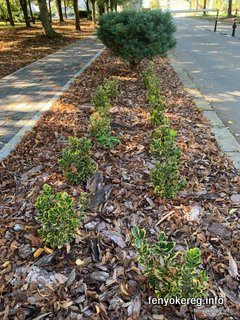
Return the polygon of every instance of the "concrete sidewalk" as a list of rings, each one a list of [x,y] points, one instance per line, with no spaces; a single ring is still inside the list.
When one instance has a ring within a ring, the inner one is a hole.
[[[233,161],[236,168],[240,171],[240,71],[239,63],[240,59],[240,41],[236,38],[230,38],[208,30],[209,22],[188,18],[175,18],[178,29],[176,34],[177,38],[177,45],[171,57],[173,65],[184,85],[188,88],[188,92],[195,98],[197,104],[203,111],[205,115],[211,123],[213,131],[221,148]]]
[[[71,79],[85,69],[91,62],[103,50],[103,45],[99,42],[95,36],[91,36],[84,39],[80,40],[69,46],[23,68],[6,77],[0,79],[0,159],[8,155],[20,140],[25,131],[30,129],[35,124],[41,113],[50,108],[53,103],[69,86]]]

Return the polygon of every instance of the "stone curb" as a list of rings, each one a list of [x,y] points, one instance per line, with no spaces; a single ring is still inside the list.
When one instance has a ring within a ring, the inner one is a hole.
[[[206,100],[193,82],[177,60],[173,54],[168,55],[172,66],[174,70],[178,75],[178,76],[185,88],[188,93],[194,101],[197,107],[202,110],[204,115],[209,121],[218,144],[221,150],[229,157],[237,171],[240,171],[240,145],[234,137],[230,131],[224,124],[217,114]]]
[[[80,71],[75,74],[72,79],[69,80],[57,93],[54,97],[50,99],[47,103],[43,104],[41,108],[32,119],[27,122],[9,142],[5,144],[3,148],[0,151],[0,160],[2,160],[8,156],[15,148],[19,142],[20,142],[24,135],[26,131],[31,131],[37,122],[41,117],[43,113],[50,109],[53,104],[61,97],[62,93],[68,89],[74,81],[76,77],[77,77],[82,73],[100,56],[104,49],[105,48],[103,48],[93,56],[85,66],[80,69]]]

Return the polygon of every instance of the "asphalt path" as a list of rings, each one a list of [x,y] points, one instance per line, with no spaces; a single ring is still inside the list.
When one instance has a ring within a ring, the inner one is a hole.
[[[231,37],[231,26],[219,26],[219,30],[223,33],[213,33],[214,21],[204,21],[192,18],[182,17],[180,18],[174,18],[177,28],[176,36],[177,40],[177,45],[173,53],[176,59],[187,73],[193,82],[194,82],[205,98],[212,106],[226,126],[230,128],[236,139],[240,142],[240,39],[237,37],[240,36],[240,28],[236,30],[236,38]]]

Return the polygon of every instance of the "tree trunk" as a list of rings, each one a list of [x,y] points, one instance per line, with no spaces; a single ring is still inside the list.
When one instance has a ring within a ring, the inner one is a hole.
[[[50,23],[52,24],[52,15],[51,4],[51,0],[48,0],[48,4],[49,16]]]
[[[64,11],[65,19],[68,19],[67,13],[67,9],[66,0],[64,0]]]
[[[73,0],[74,11],[75,15],[75,29],[80,31],[81,30],[80,27],[79,10],[78,7],[78,0]]]
[[[87,14],[91,13],[90,12],[89,5],[89,0],[86,0],[85,2],[86,4]]]
[[[232,15],[232,0],[229,0],[228,3],[228,17],[231,17]]]
[[[25,21],[26,27],[31,27],[28,15],[27,1],[25,0],[20,0],[20,4],[24,15],[24,19]]]
[[[116,2],[115,0],[114,5],[115,12],[117,12],[117,0]]]
[[[207,0],[204,0],[203,10],[204,9],[206,9],[207,5]],[[203,15],[206,16],[206,11],[205,12],[204,10]]]
[[[9,0],[6,0],[6,2],[8,14],[9,21],[11,26],[15,26],[15,25],[12,15],[11,5]]]
[[[113,11],[114,5],[113,0],[110,0],[110,9],[112,13]]]
[[[28,3],[30,14],[33,24],[35,24],[35,18],[34,18],[31,6],[31,0],[28,0]]]
[[[96,0],[91,0],[92,6],[92,20],[94,25],[96,25],[96,10],[95,6]]]
[[[49,14],[47,6],[46,0],[38,0],[39,7],[41,20],[45,35],[50,38],[54,38],[59,37],[59,34],[55,32],[51,25],[49,17]]]
[[[56,0],[56,4],[58,12],[59,17],[59,21],[62,22],[64,21],[63,16],[61,2],[61,0]]]

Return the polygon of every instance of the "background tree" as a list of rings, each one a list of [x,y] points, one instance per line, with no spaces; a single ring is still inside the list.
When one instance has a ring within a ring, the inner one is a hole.
[[[31,19],[33,24],[35,24],[35,20],[32,10],[31,4],[31,0],[28,0],[29,11],[30,13]]]
[[[52,23],[52,13],[51,4],[51,0],[48,0],[48,4],[49,16],[50,23]]]
[[[92,20],[94,25],[96,25],[96,0],[91,0],[92,8]]]
[[[23,13],[26,26],[27,27],[31,27],[28,14],[28,7],[27,0],[20,0],[20,3]]]
[[[15,25],[12,14],[11,5],[9,0],[6,0],[7,9],[9,21],[11,26],[15,26]]]
[[[78,4],[78,0],[73,0],[73,4],[75,16],[75,29],[80,31],[81,30],[80,27],[80,22],[79,13]]]
[[[228,17],[231,17],[232,15],[232,0],[228,0],[228,12],[227,13]]]
[[[59,34],[53,29],[51,24],[50,21],[49,14],[47,6],[46,0],[38,0],[39,7],[41,20],[44,32],[46,36],[50,38],[54,38],[59,37]]]
[[[62,8],[61,1],[62,0],[56,0],[56,6],[58,11],[59,21],[62,22],[64,21],[63,16]]]

